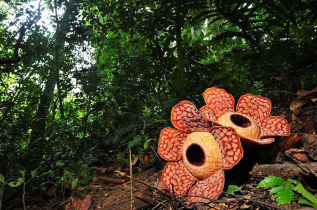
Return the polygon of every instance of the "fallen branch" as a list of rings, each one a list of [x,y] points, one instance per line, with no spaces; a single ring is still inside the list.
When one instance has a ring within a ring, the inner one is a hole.
[[[255,165],[253,168],[250,173],[251,176],[257,178],[262,178],[270,175],[275,176],[277,176],[285,178],[291,178],[310,175],[312,172],[310,171],[314,168],[317,169],[317,162],[314,162],[310,163],[301,163],[300,166],[297,164],[289,163],[279,164],[275,164]]]
[[[128,180],[124,179],[118,179],[105,176],[99,176],[95,178],[94,177],[94,182],[96,182],[100,180],[103,180],[111,183],[118,184],[122,184],[128,182]]]

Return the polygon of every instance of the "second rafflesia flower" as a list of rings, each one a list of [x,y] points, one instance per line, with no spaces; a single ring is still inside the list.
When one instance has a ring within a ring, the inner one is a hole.
[[[243,155],[243,151],[239,137],[233,128],[219,126],[211,128],[207,120],[204,119],[195,105],[188,101],[183,101],[173,107],[171,115],[171,119],[172,123],[176,129],[172,128],[164,128],[161,132],[158,147],[158,152],[162,158],[169,161],[166,165],[163,170],[161,179],[166,188],[172,193],[179,194],[189,194],[188,200],[191,202],[203,201],[205,196],[211,199],[217,199],[223,190],[225,177],[223,169],[230,169],[239,162]]]
[[[204,98],[207,106],[203,106],[200,110],[201,114],[206,120],[210,121],[215,125],[220,125],[234,128],[241,138],[249,142],[257,144],[269,144],[273,142],[275,138],[266,138],[273,136],[288,136],[290,133],[290,126],[286,119],[278,116],[269,116],[271,111],[271,101],[267,98],[249,93],[241,96],[236,106],[236,111],[234,108],[235,101],[233,96],[225,91],[224,89],[212,87],[207,89],[204,93]]]

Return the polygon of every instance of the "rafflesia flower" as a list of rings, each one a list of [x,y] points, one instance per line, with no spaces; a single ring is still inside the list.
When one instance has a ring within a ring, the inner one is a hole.
[[[266,138],[272,136],[288,136],[290,133],[290,126],[286,119],[278,116],[269,116],[271,111],[271,101],[267,98],[249,93],[241,96],[236,106],[236,111],[234,111],[234,105],[235,101],[233,96],[225,91],[224,89],[212,87],[207,89],[204,93],[204,98],[207,106],[203,106],[200,110],[201,114],[206,120],[210,121],[215,125],[227,126],[234,128],[241,138],[249,142],[257,144],[269,144],[274,142],[274,138]]]
[[[173,107],[171,115],[171,121],[176,129],[167,127],[162,130],[160,136],[158,146],[158,152],[161,157],[169,162],[166,165],[163,170],[161,179],[166,188],[172,193],[180,195],[188,194],[188,201],[195,202],[203,200],[203,196],[212,199],[217,199],[221,193],[224,185],[224,173],[223,169],[230,169],[239,162],[243,155],[243,151],[239,136],[232,128],[221,126],[211,128],[207,120],[204,119],[195,105],[188,101],[183,101]]]

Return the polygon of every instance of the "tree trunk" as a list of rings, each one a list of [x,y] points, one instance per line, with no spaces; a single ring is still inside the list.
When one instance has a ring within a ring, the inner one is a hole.
[[[34,151],[29,154],[27,154],[32,156],[32,158],[28,158],[32,166],[34,160],[34,164],[35,164],[41,160],[43,155],[45,154],[45,146],[44,142],[46,123],[50,105],[52,101],[55,86],[56,86],[58,75],[58,70],[54,64],[47,78],[45,88],[40,99],[40,103],[37,111],[34,123],[32,129],[31,137],[29,145],[29,150],[30,150]],[[60,47],[56,44],[55,49],[56,51]]]
[[[53,59],[52,68],[50,71],[46,81],[45,88],[42,94],[36,115],[35,120],[32,126],[32,131],[29,146],[29,152],[28,156],[28,160],[32,166],[34,160],[34,164],[38,163],[42,158],[46,151],[46,145],[43,140],[46,135],[46,130],[47,116],[49,112],[50,105],[51,105],[55,87],[58,83],[59,77],[59,60],[60,46],[63,46],[64,39],[69,28],[67,20],[71,10],[75,5],[75,0],[71,0],[66,6],[66,10],[60,22],[58,19],[57,10],[57,1],[55,0],[54,3],[56,19],[56,27],[55,40],[56,38],[54,61]],[[63,105],[60,91],[61,91],[58,85],[58,96],[59,104],[62,116],[64,119]]]
[[[180,13],[179,8],[180,10],[180,6],[178,5],[177,4],[176,11],[176,19],[175,23],[176,33],[176,44],[177,50],[178,68],[176,74],[177,79],[176,81],[177,93],[181,96],[185,94],[185,81],[186,83],[185,76],[185,72],[184,57],[184,53],[182,43],[182,39],[181,35],[183,24],[183,18]]]

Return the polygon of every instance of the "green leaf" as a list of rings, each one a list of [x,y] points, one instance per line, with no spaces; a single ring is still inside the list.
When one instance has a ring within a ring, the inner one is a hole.
[[[292,190],[290,186],[288,185],[282,185],[284,186],[275,187],[270,190],[270,194],[274,194],[274,198],[276,199],[278,205],[285,204],[291,204],[291,201],[294,199],[295,195]]]
[[[31,170],[31,174],[32,178],[34,178],[37,171],[37,169],[36,169],[32,171]]]
[[[311,202],[307,201],[309,200],[303,199],[299,199],[298,202],[299,204],[303,204],[311,206],[315,208],[317,208],[317,204],[315,204]]]
[[[315,196],[305,189],[301,183],[298,183],[294,188],[295,191],[299,193],[304,197],[310,201],[314,206],[314,208],[317,208],[317,200],[316,196]]]
[[[128,148],[131,148],[136,146],[140,146],[142,142],[142,137],[140,136],[135,136],[132,141],[131,140],[128,144]]]
[[[263,187],[267,187],[279,185],[283,185],[286,181],[280,177],[272,176],[268,176],[270,177],[265,177],[265,179],[260,182],[257,187],[258,188]]]
[[[234,185],[229,185],[226,193],[229,194],[234,194],[234,192],[239,191],[240,191],[240,188],[238,186]]]
[[[19,177],[16,181],[8,183],[9,186],[14,188],[20,186],[24,181],[25,180],[21,177]]]
[[[0,176],[0,183],[4,184],[5,183],[5,179],[3,175],[1,173]]]
[[[77,178],[73,180],[72,179],[71,186],[73,190],[77,185],[78,183],[78,178]]]
[[[274,198],[275,198],[278,205],[285,204],[291,204],[291,201],[294,199],[295,195],[293,191],[292,186],[293,182],[288,180],[288,181],[285,180],[280,177],[270,176],[262,180],[257,187],[257,188],[262,187],[269,187],[276,186],[278,187],[274,187],[270,190],[270,194],[273,194]]]
[[[61,167],[65,165],[63,162],[59,161],[57,161],[56,164],[57,166]]]
[[[149,145],[149,141],[145,141],[143,146],[145,151],[147,148],[148,150]]]

